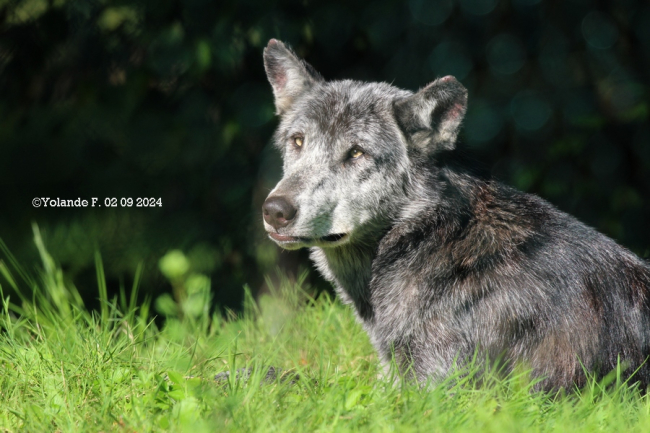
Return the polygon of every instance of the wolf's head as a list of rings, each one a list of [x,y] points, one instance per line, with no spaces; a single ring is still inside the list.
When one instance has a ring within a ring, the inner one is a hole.
[[[275,134],[275,143],[283,155],[284,177],[271,192],[263,205],[264,226],[271,238],[282,247],[292,249],[308,246],[335,247],[350,242],[366,242],[376,231],[386,227],[400,215],[402,207],[408,204],[408,192],[416,172],[415,168],[441,151],[453,149],[460,124],[465,113],[467,94],[465,88],[451,76],[438,79],[416,93],[402,90],[385,83],[366,83],[347,80],[327,82],[308,64],[300,59],[280,41],[272,39],[264,51],[264,62],[267,76],[272,86],[280,124]]]

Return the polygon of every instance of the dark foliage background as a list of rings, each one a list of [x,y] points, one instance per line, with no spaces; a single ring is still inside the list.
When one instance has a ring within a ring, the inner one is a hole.
[[[180,249],[188,256],[193,271],[210,275],[216,302],[235,308],[240,304],[245,282],[256,292],[278,264],[293,273],[309,266],[304,253],[281,253],[263,236],[259,209],[264,198],[280,175],[280,162],[268,143],[275,125],[271,91],[264,74],[261,52],[270,37],[287,41],[328,79],[384,80],[413,91],[439,76],[453,74],[469,89],[470,101],[462,138],[475,158],[505,182],[540,195],[647,258],[650,246],[650,129],[649,125],[650,5],[645,1],[533,0],[420,0],[338,1],[94,0],[0,0],[0,236],[23,263],[37,263],[30,223],[37,222],[50,251],[91,303],[95,296],[93,253],[97,247],[102,254],[111,288],[129,284],[139,262],[145,263],[144,291],[154,295],[172,289],[158,270],[157,261],[170,249]],[[33,197],[86,198],[161,197],[162,208],[33,208]],[[312,283],[325,287],[312,272]]]

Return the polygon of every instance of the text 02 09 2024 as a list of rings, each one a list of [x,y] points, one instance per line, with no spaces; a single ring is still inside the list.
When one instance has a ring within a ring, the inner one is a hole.
[[[74,199],[63,199],[58,197],[54,198],[48,197],[37,197],[32,200],[33,207],[71,207],[75,208],[84,207],[162,207],[162,199],[150,197],[135,197],[137,198],[125,197],[120,198],[112,197],[108,197],[101,199],[96,197],[92,197],[88,199],[83,199],[79,197]]]

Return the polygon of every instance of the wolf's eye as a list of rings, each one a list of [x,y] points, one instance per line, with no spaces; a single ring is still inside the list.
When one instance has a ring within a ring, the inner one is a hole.
[[[303,136],[293,136],[292,139],[293,145],[296,147],[301,148],[303,144],[304,138]]]
[[[356,159],[363,155],[364,153],[361,149],[357,148],[355,148],[351,150],[349,154],[351,159]]]

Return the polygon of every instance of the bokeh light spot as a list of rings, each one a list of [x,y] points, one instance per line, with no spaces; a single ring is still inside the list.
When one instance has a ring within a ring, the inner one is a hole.
[[[526,59],[526,54],[523,46],[519,39],[510,34],[500,34],[492,39],[487,46],[487,57],[491,70],[498,75],[510,75],[520,70],[524,64]]]
[[[513,3],[518,6],[533,6],[539,3],[540,3],[541,0],[513,0]]]
[[[442,42],[433,50],[429,57],[429,65],[436,75],[442,76],[447,75],[453,75],[460,81],[465,78],[471,70],[473,66],[473,62],[462,45],[456,42]]]
[[[604,14],[596,11],[592,11],[583,19],[581,27],[583,36],[591,48],[592,47],[598,49],[607,49],[612,47],[618,38],[618,30],[613,22]]]
[[[429,0],[409,0],[409,7],[414,19],[427,25],[439,25],[445,22],[452,12],[454,4],[454,0],[442,0],[433,2]]]
[[[481,16],[486,15],[494,10],[497,4],[497,0],[460,0],[462,8],[471,14]]]
[[[524,131],[536,131],[543,127],[547,122],[552,114],[552,110],[548,103],[538,96],[531,92],[526,91],[518,94],[512,101],[510,106],[512,115],[518,129]]]
[[[494,107],[489,105],[482,101],[475,101],[469,105],[465,123],[465,135],[469,143],[480,145],[491,140],[501,131],[503,124],[503,119],[501,113]]]

